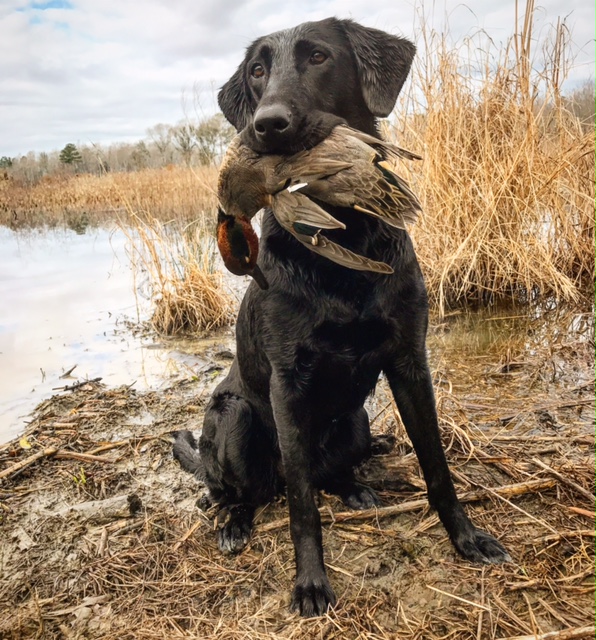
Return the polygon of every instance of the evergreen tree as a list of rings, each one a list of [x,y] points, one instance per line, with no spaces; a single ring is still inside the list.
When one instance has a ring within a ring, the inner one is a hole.
[[[68,143],[63,149],[60,153],[59,158],[63,164],[74,165],[82,163],[82,157],[79,151],[76,146],[72,143]]]

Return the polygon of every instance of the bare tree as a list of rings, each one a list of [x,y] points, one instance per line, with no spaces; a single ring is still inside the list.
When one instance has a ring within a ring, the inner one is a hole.
[[[233,137],[235,132],[232,126],[228,124],[223,115],[218,113],[208,118],[201,120],[194,128],[194,134],[196,139],[198,150],[198,156],[200,164],[208,165],[214,162],[221,157]]]
[[[183,121],[171,128],[173,143],[181,155],[183,160],[187,166],[191,165],[193,153],[197,145],[195,137],[194,125],[189,122]]]
[[[159,123],[149,128],[146,132],[158,151],[160,155],[162,166],[172,161],[172,126],[161,123]]]

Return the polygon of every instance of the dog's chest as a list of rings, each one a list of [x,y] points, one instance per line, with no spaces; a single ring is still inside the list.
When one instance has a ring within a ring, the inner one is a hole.
[[[316,401],[322,401],[332,413],[340,413],[350,405],[360,405],[366,396],[373,390],[383,365],[391,332],[391,324],[382,318],[369,318],[342,322],[326,321],[314,327],[308,341],[297,348],[295,373],[297,384],[305,395]]]

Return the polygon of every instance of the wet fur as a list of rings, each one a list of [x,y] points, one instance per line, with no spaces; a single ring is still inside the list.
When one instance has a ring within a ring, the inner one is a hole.
[[[408,233],[351,210],[334,209],[330,212],[348,226],[346,231],[329,232],[329,236],[353,251],[393,266],[394,274],[388,276],[346,269],[312,253],[281,228],[270,211],[264,215],[259,264],[271,287],[264,292],[252,281],[243,300],[237,321],[237,354],[229,373],[216,389],[207,409],[198,448],[186,431],[179,434],[173,450],[183,466],[205,480],[212,500],[228,512],[227,524],[218,532],[221,550],[239,552],[248,541],[255,507],[269,501],[286,486],[296,561],[296,578],[291,606],[305,616],[319,615],[336,600],[324,568],[320,520],[313,493],[318,488],[338,494],[350,508],[368,508],[379,503],[373,491],[355,480],[353,468],[371,453],[371,436],[364,401],[374,389],[381,372],[386,376],[423,470],[431,505],[436,509],[456,549],[472,561],[501,562],[509,557],[496,539],[474,527],[457,500],[440,440],[432,385],[425,350],[428,310],[426,290]],[[247,50],[246,59],[218,95],[222,111],[256,151],[292,152],[315,145],[327,135],[338,120],[377,136],[376,117],[389,114],[409,71],[415,47],[406,40],[344,20],[330,19],[303,25],[258,39]],[[263,140],[253,128],[262,107],[272,107],[290,115],[288,130]],[[325,65],[309,66],[307,54],[318,47],[330,55]],[[248,73],[255,61],[266,67],[265,77],[255,80]]]

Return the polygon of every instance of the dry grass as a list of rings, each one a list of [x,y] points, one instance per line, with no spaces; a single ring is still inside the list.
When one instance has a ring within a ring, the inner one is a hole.
[[[522,31],[501,48],[479,48],[479,37],[457,47],[449,45],[445,36],[421,27],[427,51],[433,53],[415,62],[409,95],[403,97],[402,110],[408,113],[396,135],[400,142],[425,156],[422,167],[404,166],[423,202],[424,213],[412,232],[432,300],[442,312],[450,305],[468,301],[486,303],[502,297],[529,301],[539,294],[574,300],[582,286],[594,279],[594,131],[585,132],[579,119],[567,110],[561,94],[562,71],[569,53],[564,25],[559,24],[544,45],[546,61],[543,68],[532,67],[533,2],[528,2]]]
[[[178,166],[169,166],[162,169],[150,169],[129,173],[106,173],[100,176],[86,174],[74,176],[48,176],[40,182],[30,186],[9,180],[0,180],[0,224],[16,227],[25,227],[47,224],[53,226],[66,223],[85,214],[91,223],[100,224],[124,217],[131,212],[165,221],[175,220],[188,222],[203,216],[211,217],[215,204],[215,187],[218,170],[214,167],[189,168]]]
[[[215,242],[207,228],[209,221],[203,216],[188,225],[181,231],[178,225],[168,226],[153,218],[143,218],[131,212],[128,224],[121,224],[122,231],[129,237],[132,263],[137,279],[143,275],[149,278],[154,309],[151,319],[152,328],[159,334],[169,336],[207,331],[231,324],[235,321],[235,306],[233,300],[224,287],[222,274],[215,269]]]

